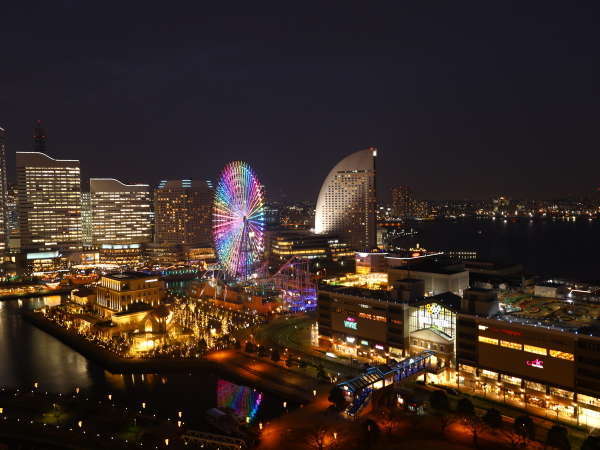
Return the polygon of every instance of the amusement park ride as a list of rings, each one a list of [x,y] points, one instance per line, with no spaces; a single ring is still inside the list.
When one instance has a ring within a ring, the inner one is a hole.
[[[226,290],[228,286],[240,286],[274,290],[280,293],[283,309],[290,312],[300,312],[316,308],[316,284],[309,270],[308,261],[293,257],[282,265],[273,275],[269,275],[267,264],[263,262],[265,218],[263,185],[259,181],[254,171],[246,162],[234,161],[226,165],[221,174],[215,192],[213,211],[213,236],[220,269],[211,271],[213,280],[218,281],[215,275],[222,274],[222,281]]]

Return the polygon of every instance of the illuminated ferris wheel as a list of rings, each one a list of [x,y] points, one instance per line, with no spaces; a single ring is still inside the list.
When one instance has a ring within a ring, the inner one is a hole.
[[[215,192],[213,208],[213,234],[217,256],[221,267],[228,276],[236,280],[245,280],[249,278],[263,256],[264,248],[264,198],[263,189],[255,173],[247,163],[240,161],[233,161],[226,165],[222,171]]]

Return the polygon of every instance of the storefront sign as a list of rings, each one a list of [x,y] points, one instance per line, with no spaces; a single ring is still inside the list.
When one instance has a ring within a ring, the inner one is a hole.
[[[351,317],[347,317],[344,321],[344,327],[352,329],[357,330],[357,323],[355,318]]]
[[[543,361],[539,359],[534,359],[536,360],[532,360],[526,361],[526,364],[529,366],[542,369],[544,368],[544,363]]]
[[[490,331],[498,333],[501,333],[513,336],[520,336],[523,334],[522,333],[517,331],[506,329],[489,328]]]

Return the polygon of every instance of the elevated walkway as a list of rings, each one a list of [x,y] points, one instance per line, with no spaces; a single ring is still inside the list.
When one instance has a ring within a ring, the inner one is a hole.
[[[350,404],[346,411],[349,416],[356,417],[369,401],[372,395],[373,391],[402,381],[409,377],[423,373],[428,370],[430,358],[436,353],[430,350],[426,350],[412,357],[405,359],[394,365],[381,365],[367,369],[363,375],[354,378],[340,383],[337,386],[343,390]]]

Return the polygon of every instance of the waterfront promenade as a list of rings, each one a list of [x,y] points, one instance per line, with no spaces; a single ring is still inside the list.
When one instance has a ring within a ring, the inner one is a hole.
[[[212,371],[226,376],[236,381],[251,385],[258,389],[298,403],[304,403],[312,399],[314,389],[318,389],[318,381],[306,370],[287,368],[280,364],[235,350],[224,350],[211,353],[201,358],[123,358],[94,344],[46,319],[42,314],[29,311],[21,311],[23,318],[68,345],[87,358],[95,362],[112,373],[172,373],[177,372]]]

